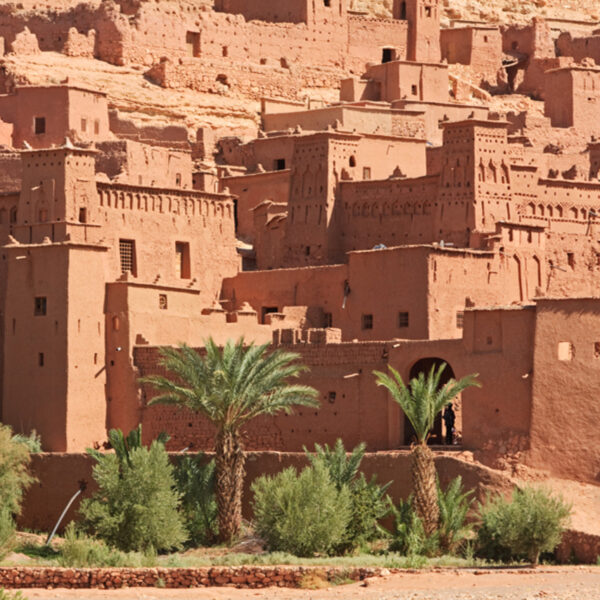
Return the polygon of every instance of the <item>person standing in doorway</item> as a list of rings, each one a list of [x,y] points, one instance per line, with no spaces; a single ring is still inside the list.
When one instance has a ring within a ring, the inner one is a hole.
[[[445,440],[446,445],[453,445],[454,431],[455,419],[456,419],[454,410],[451,402],[446,407],[443,414],[443,418],[445,425],[446,429]]]

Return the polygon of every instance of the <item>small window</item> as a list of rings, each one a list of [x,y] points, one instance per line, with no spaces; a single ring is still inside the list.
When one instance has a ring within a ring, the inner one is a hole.
[[[373,328],[373,315],[371,314],[363,314],[362,317],[362,329],[365,330],[372,330]]]
[[[13,224],[17,222],[17,208],[15,207],[11,207],[9,214],[9,221],[12,225]]]
[[[460,329],[464,328],[464,312],[459,310],[456,314],[456,327]]]
[[[47,209],[44,208],[39,210],[38,215],[38,221],[42,223],[47,222],[48,220],[48,213]]]
[[[86,132],[87,128],[87,120],[86,118],[82,118],[81,121],[81,130],[82,132]]]
[[[175,184],[177,187],[181,187],[182,181],[182,177],[181,173],[176,173],[175,180]]]
[[[47,297],[35,297],[34,302],[34,316],[45,316],[47,313]]]
[[[425,16],[427,17],[431,17],[432,15],[432,7],[430,6],[426,6],[425,9]]]
[[[83,207],[79,209],[79,222],[82,223],[87,223],[87,209],[84,207]]]
[[[594,345],[594,358],[599,359],[600,357],[600,342],[595,342]]]
[[[168,299],[166,294],[159,294],[159,309],[162,310],[167,310],[168,306]]]
[[[36,135],[40,135],[45,133],[46,131],[46,122],[45,117],[35,117],[34,120],[34,132]]]
[[[364,167],[363,170],[363,180],[367,180],[371,179],[371,168],[369,167]]]
[[[325,328],[329,328],[333,326],[333,324],[332,313],[328,312],[325,312],[323,316],[323,324]]]
[[[306,246],[305,249],[305,254],[306,256],[310,256],[310,250],[311,252],[310,246]]]
[[[573,359],[574,351],[573,344],[570,342],[564,341],[566,342],[559,342],[557,347],[558,361],[570,361]]]
[[[511,44],[511,49],[514,50],[518,50],[519,44],[518,46],[518,41],[513,41]]]
[[[567,254],[567,260],[569,267],[571,267],[573,270],[575,267],[575,257],[574,253],[570,252],[568,253]]]
[[[383,48],[382,53],[382,63],[387,63],[392,61],[393,59],[393,49],[391,48]]]
[[[189,243],[185,242],[176,242],[175,247],[177,266],[179,277],[182,279],[189,279],[191,276],[190,251]]]
[[[228,57],[228,46],[223,46],[222,49],[222,56],[224,57]]]
[[[279,171],[281,170],[285,170],[286,166],[286,161],[284,158],[280,158],[275,160],[275,170]]]
[[[324,0],[324,6],[328,8],[331,7],[331,0]]]
[[[329,403],[334,403],[336,399],[336,392],[334,391],[330,391],[328,394],[328,399]]]
[[[99,135],[100,133],[100,122],[97,118],[94,122],[94,133],[95,135]]]
[[[416,85],[412,85],[411,87],[411,91],[412,95],[416,96],[418,93],[418,86]]]
[[[398,327],[401,328],[405,328],[409,326],[409,313],[407,312],[399,312],[398,317]]]
[[[187,47],[188,55],[192,57],[200,57],[200,33],[188,31],[186,34],[186,43]]]
[[[40,352],[39,354],[38,352],[38,365],[41,367],[45,366],[44,365],[45,360],[44,353]]]
[[[483,39],[484,41],[484,43],[488,43],[489,40],[487,35],[485,35]]]
[[[356,160],[355,156],[350,156],[349,161],[349,166],[352,167],[356,167]]]
[[[137,271],[135,245],[135,240],[119,240],[120,264],[122,273],[130,272],[132,275],[137,276]]]

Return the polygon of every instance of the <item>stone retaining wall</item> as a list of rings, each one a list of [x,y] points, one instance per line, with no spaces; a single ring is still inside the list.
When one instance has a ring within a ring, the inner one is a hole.
[[[352,569],[317,567],[247,567],[166,568],[114,568],[84,569],[41,567],[0,567],[0,588],[92,588],[111,589],[125,587],[155,587],[178,588],[226,586],[241,588],[262,588],[271,586],[297,588],[306,576],[318,576],[331,582],[348,579],[356,581],[389,573],[386,569],[374,568],[356,568]]]

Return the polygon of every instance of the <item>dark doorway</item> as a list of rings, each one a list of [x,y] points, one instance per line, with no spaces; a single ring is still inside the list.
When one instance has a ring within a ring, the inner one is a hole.
[[[406,20],[407,16],[407,8],[406,1],[403,1],[400,6],[400,14],[399,18],[402,20]]]
[[[392,61],[393,59],[393,49],[391,48],[383,48],[382,53],[382,63],[387,63]]]
[[[409,378],[412,379],[418,376],[422,372],[428,374],[433,365],[437,369],[441,364],[447,362],[440,358],[430,357],[421,359],[414,364],[410,371]],[[428,443],[430,445],[439,445],[443,444],[442,417],[441,413],[436,416],[433,428],[430,432]],[[415,431],[408,419],[404,416],[404,445],[411,445],[415,440]],[[445,385],[449,380],[455,377],[454,373],[450,365],[447,365],[441,377],[440,382],[441,386]]]

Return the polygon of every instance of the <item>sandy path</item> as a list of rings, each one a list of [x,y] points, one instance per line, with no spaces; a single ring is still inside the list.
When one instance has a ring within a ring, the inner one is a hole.
[[[136,588],[110,591],[96,590],[22,590],[27,598],[45,600],[185,600],[339,600],[343,599],[380,600],[600,600],[600,567],[564,567],[560,568],[541,568],[533,572],[529,569],[504,571],[485,570],[472,571],[450,569],[397,574],[370,580],[365,588],[361,583],[318,590],[294,590],[271,588],[260,590],[241,590],[229,588],[178,590]]]

